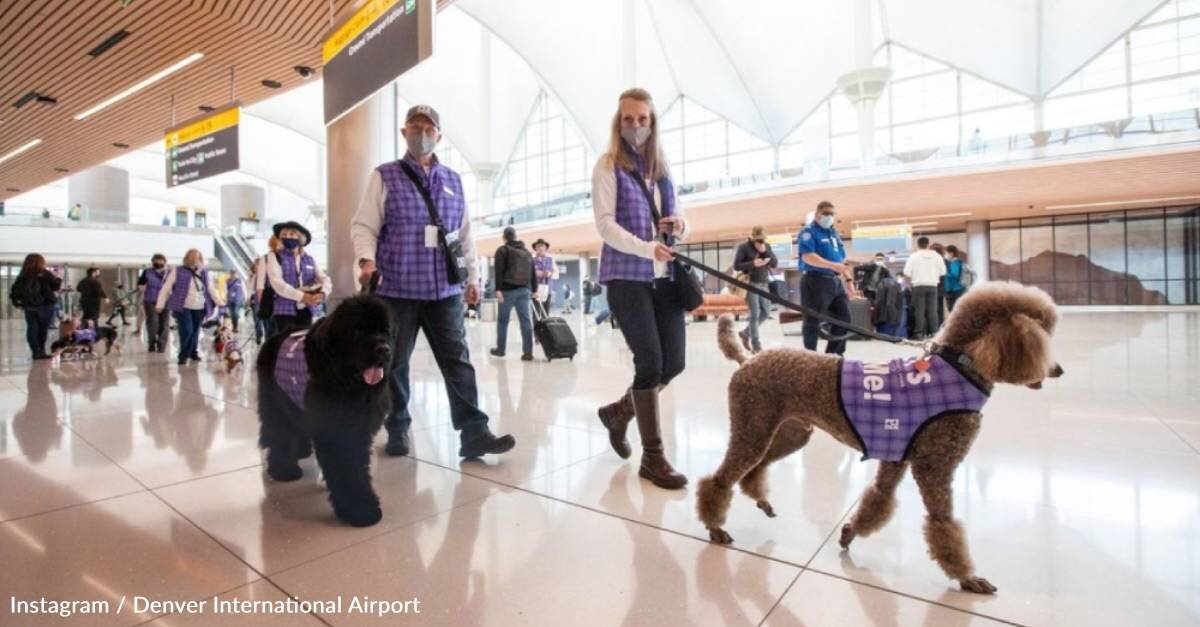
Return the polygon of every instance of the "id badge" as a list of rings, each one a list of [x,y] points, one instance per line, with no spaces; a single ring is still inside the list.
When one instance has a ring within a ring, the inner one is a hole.
[[[438,232],[438,228],[434,225],[427,225],[425,229],[424,236],[425,247],[431,249],[437,248],[439,243]]]

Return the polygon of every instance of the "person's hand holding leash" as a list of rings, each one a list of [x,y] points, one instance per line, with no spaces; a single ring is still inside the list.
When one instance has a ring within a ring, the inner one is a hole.
[[[657,242],[655,245],[654,254],[654,258],[658,261],[665,263],[672,261],[674,258],[674,253],[672,249],[662,242]]]
[[[480,299],[480,290],[478,285],[472,283],[466,286],[464,297],[467,305],[477,305]]]

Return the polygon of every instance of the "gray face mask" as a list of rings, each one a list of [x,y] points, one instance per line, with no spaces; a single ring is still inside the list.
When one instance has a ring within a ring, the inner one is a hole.
[[[621,129],[621,137],[633,147],[640,150],[651,134],[651,129],[648,125],[644,127],[624,128]]]
[[[408,133],[405,138],[408,150],[413,156],[422,157],[427,155],[433,152],[437,142],[436,138],[427,136],[422,133]]]

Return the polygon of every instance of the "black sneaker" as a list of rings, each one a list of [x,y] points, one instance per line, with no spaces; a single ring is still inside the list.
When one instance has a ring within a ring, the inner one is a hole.
[[[521,356],[521,361],[524,361],[529,362],[534,361],[534,357],[532,353],[526,353]]]
[[[495,436],[486,425],[468,430],[464,429],[461,436],[461,445],[459,455],[464,458],[473,458],[480,457],[486,454],[502,454],[512,449],[515,445],[515,438],[511,435]]]
[[[199,362],[203,360],[202,359],[198,353],[192,353],[188,358],[188,359]]]
[[[388,438],[384,450],[385,454],[394,457],[407,456],[410,451],[410,437],[408,428],[394,432],[388,432]]]
[[[500,351],[494,348],[489,351],[490,355],[494,357],[501,358],[505,357],[505,352]]]

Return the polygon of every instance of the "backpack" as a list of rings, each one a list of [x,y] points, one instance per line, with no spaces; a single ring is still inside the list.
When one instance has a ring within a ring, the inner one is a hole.
[[[960,271],[959,282],[964,289],[964,290],[969,289],[973,285],[977,278],[975,271],[966,263],[962,262]]]
[[[505,276],[501,277],[501,282],[505,284],[522,286],[529,285],[532,279],[532,256],[526,249],[505,245],[505,252],[508,262],[505,269]]]
[[[10,289],[9,298],[13,306],[18,308],[37,307],[46,303],[41,284],[35,277],[28,277],[24,280],[14,281]]]

